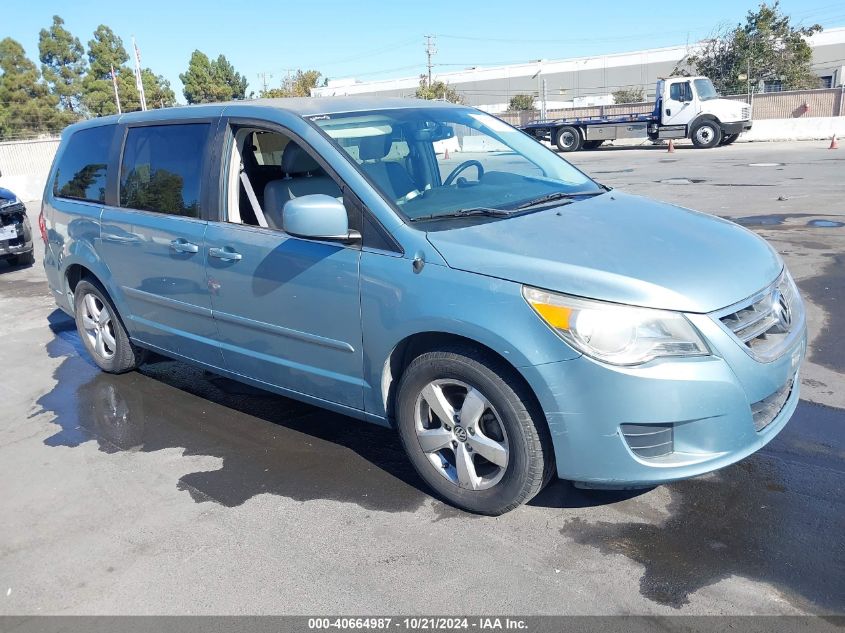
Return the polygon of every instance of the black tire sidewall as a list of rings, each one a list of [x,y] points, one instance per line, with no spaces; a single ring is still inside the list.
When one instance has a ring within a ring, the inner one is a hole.
[[[722,133],[721,128],[717,122],[709,120],[705,120],[696,124],[692,129],[690,136],[693,143],[696,148],[704,149],[718,146],[721,142],[722,138]],[[697,133],[701,127],[709,127],[713,129],[714,135],[713,139],[710,143],[706,144],[699,143],[696,139]]]
[[[84,346],[92,360],[104,371],[111,373],[123,373],[134,369],[139,363],[139,352],[131,343],[118,313],[108,295],[98,284],[88,279],[84,279],[79,282],[74,290],[74,311],[77,330]],[[82,324],[82,305],[83,297],[88,294],[92,294],[98,297],[110,313],[113,326],[116,349],[114,355],[109,359],[102,359],[92,348]]]
[[[519,397],[495,371],[471,359],[455,355],[451,358],[444,358],[437,355],[424,354],[413,362],[403,375],[397,393],[396,421],[399,435],[408,456],[418,473],[440,498],[473,512],[495,515],[504,512],[529,499],[533,494],[526,496],[529,475],[532,438],[527,437],[523,420],[532,425],[530,415]],[[502,480],[490,489],[476,491],[461,489],[438,473],[420,446],[416,435],[414,417],[418,395],[427,384],[435,379],[454,379],[479,389],[488,399],[499,415],[508,437],[509,462]]]
[[[556,133],[554,139],[555,144],[561,152],[572,152],[577,151],[581,148],[583,140],[580,132],[578,128],[570,126],[562,126]],[[561,136],[567,131],[574,133],[575,141],[572,146],[568,147],[564,146],[560,141]]]

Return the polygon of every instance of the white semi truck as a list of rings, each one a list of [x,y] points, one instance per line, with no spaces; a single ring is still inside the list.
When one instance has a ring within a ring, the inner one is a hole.
[[[553,142],[562,153],[597,148],[605,141],[625,138],[676,139],[689,138],[696,148],[709,148],[734,142],[741,133],[751,129],[751,107],[745,102],[721,98],[708,77],[671,77],[657,82],[655,107],[651,113],[637,113],[611,117],[601,116],[534,121],[520,128],[538,139]]]

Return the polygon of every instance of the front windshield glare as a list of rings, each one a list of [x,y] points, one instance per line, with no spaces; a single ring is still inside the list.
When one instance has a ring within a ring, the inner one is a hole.
[[[695,86],[700,100],[708,100],[718,98],[718,94],[710,79],[703,78],[694,80]]]
[[[439,108],[412,108],[325,115],[311,118],[317,125],[358,163],[361,169],[389,200],[393,202],[410,221],[476,210],[508,211],[522,208],[536,200],[560,198],[568,194],[585,195],[600,193],[602,188],[567,162],[531,138],[494,117],[468,108],[443,107]]]

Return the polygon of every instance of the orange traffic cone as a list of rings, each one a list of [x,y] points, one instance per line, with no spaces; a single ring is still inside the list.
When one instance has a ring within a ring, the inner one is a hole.
[[[669,140],[668,149],[668,153],[674,153],[675,151],[674,144],[672,139]]]
[[[835,132],[832,137],[830,145],[828,149],[838,149],[838,143]]]

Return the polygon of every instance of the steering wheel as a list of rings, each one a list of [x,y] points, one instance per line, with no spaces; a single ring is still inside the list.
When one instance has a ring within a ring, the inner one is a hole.
[[[449,186],[461,172],[470,167],[475,166],[478,171],[478,180],[481,180],[484,174],[484,169],[482,164],[477,160],[468,160],[459,164],[447,177],[443,183],[443,186]]]

